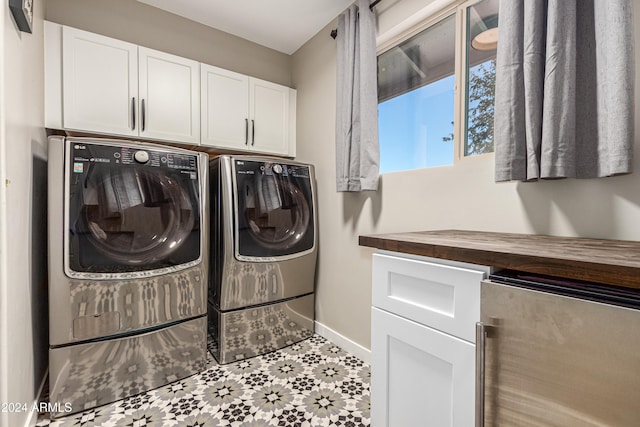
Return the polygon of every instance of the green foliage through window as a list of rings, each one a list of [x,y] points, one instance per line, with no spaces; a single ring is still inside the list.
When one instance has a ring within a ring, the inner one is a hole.
[[[470,70],[468,94],[467,123],[467,142],[465,146],[465,155],[474,155],[493,152],[494,116],[494,111],[496,64],[495,59],[492,59],[476,66]]]

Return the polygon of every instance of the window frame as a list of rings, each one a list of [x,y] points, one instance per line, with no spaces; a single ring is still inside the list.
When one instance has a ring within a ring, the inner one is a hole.
[[[456,27],[455,34],[454,73],[454,111],[453,140],[453,165],[449,165],[449,167],[468,162],[478,161],[494,155],[493,152],[464,156],[466,124],[466,94],[467,78],[466,61],[467,45],[466,41],[467,35],[467,8],[483,0],[435,0],[413,16],[411,16],[385,33],[378,36],[376,43],[376,57],[428,28],[451,16],[455,16]]]

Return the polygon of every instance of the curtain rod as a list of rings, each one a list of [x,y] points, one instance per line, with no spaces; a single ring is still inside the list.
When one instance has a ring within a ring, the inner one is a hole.
[[[376,5],[382,1],[380,0],[375,0],[370,4],[369,9],[372,10],[373,10]],[[335,29],[330,32],[330,36],[334,39],[337,37],[337,29]]]
[[[381,0],[374,0],[370,5],[370,7],[369,5],[370,10],[374,10],[373,9],[378,3],[380,3]]]

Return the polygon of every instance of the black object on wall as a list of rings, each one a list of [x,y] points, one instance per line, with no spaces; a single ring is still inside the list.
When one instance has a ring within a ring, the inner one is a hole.
[[[16,23],[20,31],[25,32],[32,33],[33,15],[33,0],[9,0],[9,7]]]

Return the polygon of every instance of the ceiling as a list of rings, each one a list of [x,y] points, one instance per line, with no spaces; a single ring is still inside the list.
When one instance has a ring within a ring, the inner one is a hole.
[[[251,41],[287,54],[293,53],[350,5],[354,0],[196,0],[138,0],[138,1]]]

